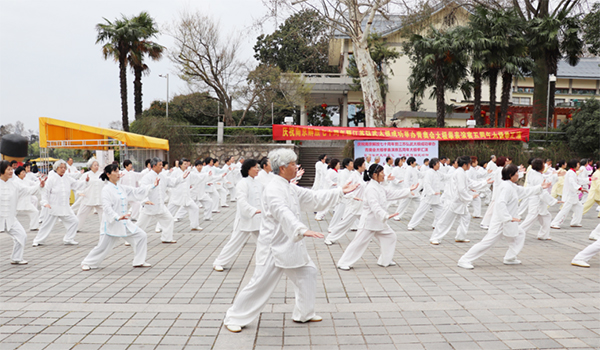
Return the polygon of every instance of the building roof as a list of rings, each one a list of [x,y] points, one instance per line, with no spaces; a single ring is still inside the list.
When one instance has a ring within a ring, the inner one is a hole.
[[[592,58],[581,58],[577,65],[573,66],[569,65],[566,60],[559,60],[557,70],[557,78],[574,79],[587,79],[596,80],[600,79],[600,57],[594,57]]]

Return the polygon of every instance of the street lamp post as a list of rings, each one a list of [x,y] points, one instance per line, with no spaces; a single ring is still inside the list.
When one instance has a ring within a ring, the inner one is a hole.
[[[556,82],[557,79],[555,75],[554,74],[550,74],[548,77],[548,86],[547,103],[547,107],[546,126],[546,138],[547,136],[548,129],[550,110],[550,87],[552,82]]]
[[[166,78],[167,82],[167,91],[166,108],[166,116],[168,119],[169,113],[169,109],[168,105],[169,99],[169,75],[168,73],[165,75],[159,75],[159,77]]]

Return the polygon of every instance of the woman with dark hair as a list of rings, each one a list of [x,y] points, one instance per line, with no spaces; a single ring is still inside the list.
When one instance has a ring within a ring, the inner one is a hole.
[[[420,223],[431,207],[434,215],[434,219],[432,226],[435,228],[439,217],[443,209],[440,200],[442,184],[449,180],[449,176],[440,173],[439,170],[441,165],[438,158],[432,158],[429,162],[429,169],[425,174],[423,180],[423,194],[418,207],[415,211],[408,225],[408,230],[411,231]]]
[[[420,185],[415,184],[409,188],[393,191],[382,185],[385,181],[384,167],[378,164],[372,164],[368,171],[364,173],[364,179],[368,184],[364,193],[363,207],[357,234],[344,252],[337,265],[342,270],[349,270],[362,256],[366,250],[372,238],[375,237],[379,240],[381,251],[377,264],[384,267],[397,265],[393,260],[397,239],[396,234],[390,227],[386,221],[398,215],[397,213],[389,215],[386,209],[381,203],[385,201],[391,201],[407,197]]]
[[[326,163],[327,159],[327,155],[326,154],[322,154],[318,157],[318,161],[315,164],[315,176],[312,188],[314,190],[319,190],[323,187],[322,186],[323,179],[325,175],[327,167]]]
[[[345,158],[342,162],[341,169],[338,173],[338,183],[342,186],[348,183],[354,169],[353,160],[350,158]],[[346,197],[340,201],[335,208],[333,216],[330,222],[329,221],[328,232],[331,233],[332,231],[332,227],[336,225],[340,222],[345,211],[346,206],[351,199]]]
[[[551,228],[556,229],[560,229],[560,225],[562,224],[569,213],[573,211],[572,219],[570,223],[570,227],[581,227],[581,224],[583,212],[583,205],[579,200],[579,192],[582,191],[586,192],[588,191],[582,188],[583,183],[579,182],[577,172],[580,166],[579,160],[572,159],[567,162],[567,168],[569,169],[565,175],[564,185],[563,189],[562,200],[564,203],[562,208],[551,223]]]
[[[153,185],[143,185],[137,188],[119,184],[119,180],[120,174],[118,165],[110,164],[105,167],[103,172],[100,176],[100,180],[108,183],[102,188],[101,199],[103,208],[99,242],[97,246],[93,248],[81,264],[82,271],[87,271],[93,268],[98,268],[106,256],[112,249],[119,238],[123,238],[132,245],[134,253],[133,267],[150,267],[151,265],[145,262],[147,251],[147,234],[130,220],[130,214],[127,213],[127,204],[130,199],[142,201],[150,191],[158,191],[159,177],[156,177]]]
[[[28,201],[30,196],[38,192],[40,187],[44,187],[45,183],[42,180],[39,185],[32,186],[28,186],[19,179],[13,176],[13,169],[8,161],[2,160],[0,163],[0,196],[3,198],[0,201],[0,232],[5,232],[12,238],[14,243],[11,258],[11,264],[16,265],[24,265],[29,263],[23,259],[24,248],[26,241],[27,235],[23,227],[17,219],[17,203],[20,197],[25,197]]]
[[[532,195],[527,199],[523,199],[522,203],[528,207],[527,211],[528,213],[524,220],[519,227],[526,233],[533,225],[537,219],[540,224],[540,228],[537,235],[537,240],[551,240],[550,235],[550,225],[552,217],[548,210],[548,206],[552,206],[558,203],[562,203],[553,198],[547,191],[541,191],[540,195]],[[545,166],[543,160],[539,158],[534,158],[531,163],[531,170],[528,175],[528,187],[540,185],[545,181],[551,183],[556,182],[558,175],[544,175]]]
[[[330,161],[327,167],[327,170],[323,179],[322,184],[322,189],[333,189],[338,187],[339,174],[338,173],[341,165],[339,160],[333,157]],[[316,221],[322,221],[329,210],[323,210],[325,211],[320,211],[316,213],[315,218]]]
[[[344,210],[341,214],[341,218],[339,222],[330,226],[331,231],[324,241],[325,245],[331,245],[342,237],[351,229],[353,225],[360,217],[365,186],[363,175],[366,169],[366,162],[363,157],[359,157],[352,162],[354,169],[351,173],[349,180],[351,184],[359,184],[357,189],[347,196],[347,203]]]
[[[544,181],[540,184],[536,185],[531,185],[526,188],[516,185],[519,178],[519,170],[517,166],[511,164],[504,167],[502,171],[502,182],[495,183],[496,201],[496,210],[494,210],[493,215],[488,232],[480,242],[476,244],[465,254],[458,260],[458,266],[467,269],[474,269],[472,262],[482,256],[499,240],[504,236],[509,245],[503,261],[507,265],[516,265],[522,262],[516,258],[523,247],[526,234],[518,225],[518,204],[519,198],[526,198],[533,195],[539,195],[543,189],[550,187],[550,183]]]
[[[220,272],[224,270],[223,266],[229,264],[240,252],[251,235],[258,239],[261,219],[262,205],[262,196],[263,188],[261,183],[255,179],[259,172],[260,168],[257,161],[253,159],[246,159],[241,168],[242,181],[238,182],[236,190],[237,198],[237,206],[235,219],[233,225],[233,230],[229,240],[213,263],[214,270]]]

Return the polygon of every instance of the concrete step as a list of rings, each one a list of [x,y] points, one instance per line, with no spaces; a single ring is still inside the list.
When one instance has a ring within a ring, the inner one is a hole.
[[[338,158],[341,162],[344,147],[336,145],[334,147],[322,145],[324,146],[310,147],[306,146],[300,147],[298,164],[301,164],[305,171],[305,173],[299,183],[300,186],[307,187],[312,187],[315,175],[315,164],[318,160],[318,157],[322,154],[326,154],[329,159]]]

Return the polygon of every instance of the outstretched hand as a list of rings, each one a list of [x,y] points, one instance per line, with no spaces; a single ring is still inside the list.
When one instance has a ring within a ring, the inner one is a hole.
[[[399,213],[395,213],[391,215],[387,218],[390,219],[391,219],[399,215]]]
[[[320,238],[324,238],[324,235],[322,233],[314,231],[308,230],[303,234],[306,237]]]
[[[160,181],[160,178],[158,177],[157,176],[154,182],[154,187],[157,187]]]
[[[359,185],[359,183],[348,183],[342,187],[343,193],[346,194],[351,192],[355,190]]]
[[[548,189],[547,188],[551,187],[552,183],[550,182],[546,182],[546,180],[544,180],[542,184],[541,183],[541,187],[544,189]]]
[[[413,191],[418,188],[419,184],[420,183],[417,183],[415,184],[410,187],[410,191]]]
[[[492,184],[494,181],[494,179],[490,178],[486,180],[487,184]]]

